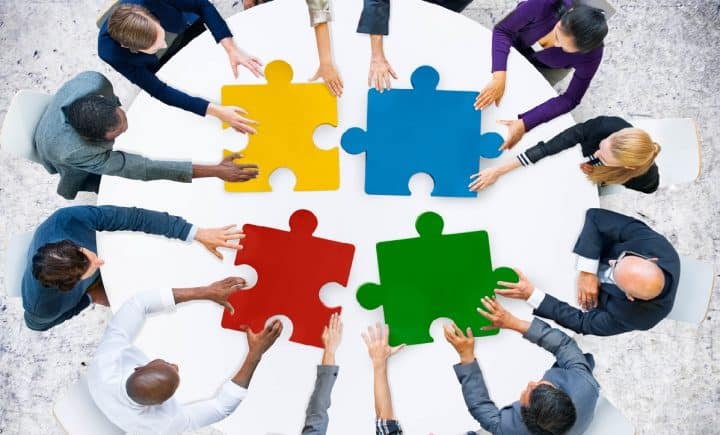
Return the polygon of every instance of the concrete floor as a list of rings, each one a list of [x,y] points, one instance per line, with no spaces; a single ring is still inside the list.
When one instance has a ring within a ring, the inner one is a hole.
[[[602,114],[662,117],[692,117],[698,122],[702,145],[702,173],[693,185],[661,190],[651,196],[629,193],[602,198],[602,206],[638,217],[666,235],[681,253],[715,263],[716,271],[720,270],[720,138],[720,0],[613,0],[619,12],[610,22],[611,31],[606,41],[606,57],[582,105],[572,113],[580,121]],[[623,410],[641,434],[720,434],[720,312],[720,296],[716,286],[707,319],[698,327],[665,321],[649,332],[631,333],[612,338],[580,337],[581,347],[595,354],[597,365],[595,372],[607,397]],[[103,308],[91,309],[46,333],[34,333],[23,326],[21,301],[0,297],[0,434],[62,434],[50,412],[54,398],[76,379],[84,364],[90,360],[110,312]],[[38,89],[51,92],[76,73],[88,69],[99,70],[109,77],[124,105],[129,105],[138,91],[97,58],[95,18],[106,2],[98,0],[0,0],[0,118],[3,118],[11,98],[19,89]],[[12,234],[30,231],[57,208],[71,204],[55,194],[56,176],[49,176],[41,167],[0,153],[0,246]],[[515,6],[516,0],[476,0],[464,14],[489,27]],[[214,0],[224,17],[240,11],[243,2],[228,0]],[[94,203],[94,195],[83,195],[72,204]],[[0,250],[0,265],[4,261],[5,249]]]

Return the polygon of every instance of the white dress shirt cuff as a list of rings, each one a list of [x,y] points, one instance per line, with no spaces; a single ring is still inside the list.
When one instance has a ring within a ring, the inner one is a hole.
[[[585,272],[593,274],[597,274],[599,265],[599,260],[595,259],[591,259],[578,255],[577,264],[576,268],[579,271]]]
[[[174,296],[172,289],[168,287],[157,290],[157,294],[159,295],[158,301],[161,307],[158,311],[163,312],[167,312],[174,311],[176,306]]]
[[[220,391],[219,396],[229,399],[238,403],[244,399],[248,395],[248,390],[242,387],[235,383],[231,380],[229,380],[223,384]]]
[[[540,306],[543,301],[545,297],[545,292],[537,288],[535,288],[532,293],[530,297],[527,299],[527,303],[533,307],[535,309],[536,309]]]
[[[198,228],[196,225],[192,225],[192,226],[187,236],[184,241],[188,243],[192,243],[195,237],[198,230]]]

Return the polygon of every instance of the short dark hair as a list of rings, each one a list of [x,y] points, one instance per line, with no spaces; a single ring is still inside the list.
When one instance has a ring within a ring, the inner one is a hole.
[[[529,406],[525,406],[521,407],[521,415],[524,422],[529,431],[533,434],[542,435],[561,435],[569,431],[576,421],[576,410],[569,396],[563,391],[552,386],[543,384],[538,386],[531,392],[530,397]]]
[[[41,283],[44,287],[57,289],[61,291],[71,291],[80,280],[82,276],[89,268],[90,262],[86,255],[81,251],[81,247],[70,240],[63,240],[58,242],[46,244],[38,249],[32,259],[32,276]]]
[[[100,95],[87,95],[76,100],[67,107],[66,112],[67,119],[69,123],[79,134],[92,140],[105,140],[107,132],[118,126],[120,119],[117,114],[118,103],[113,99],[104,97]]]
[[[588,52],[602,45],[604,39],[608,32],[608,28],[604,12],[599,9],[584,5],[579,5],[570,9],[562,15],[561,20],[562,27],[566,34],[573,37],[577,48],[581,52]]]

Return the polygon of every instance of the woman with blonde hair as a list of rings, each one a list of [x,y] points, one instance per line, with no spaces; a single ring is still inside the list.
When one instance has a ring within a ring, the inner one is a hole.
[[[499,177],[519,167],[534,164],[544,157],[555,154],[580,144],[583,156],[588,160],[580,164],[580,168],[587,176],[589,180],[598,185],[621,184],[627,188],[645,193],[652,193],[657,190],[659,183],[659,175],[655,160],[661,149],[644,130],[634,128],[631,124],[619,117],[600,116],[569,128],[546,142],[542,141],[519,155],[513,160],[497,167],[485,169],[472,176],[473,181],[469,185],[471,191],[478,191],[495,183]]]

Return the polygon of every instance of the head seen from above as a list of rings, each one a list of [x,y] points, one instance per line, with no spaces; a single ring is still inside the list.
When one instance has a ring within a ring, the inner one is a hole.
[[[598,151],[594,155],[602,162],[602,166],[593,167],[587,178],[597,184],[622,184],[631,179],[646,173],[654,163],[657,156],[661,152],[661,147],[651,139],[647,132],[638,128],[626,128],[612,134],[600,142]]]
[[[581,5],[570,9],[563,14],[554,29],[555,35],[555,46],[560,48],[567,53],[586,53],[602,45],[604,39],[608,32],[607,22],[603,10]]]
[[[136,403],[147,406],[158,405],[166,401],[174,394],[178,387],[180,381],[178,365],[169,363],[161,359],[156,359],[143,366],[134,368],[136,369],[128,378],[125,385],[128,396]]]
[[[534,434],[549,435],[560,435],[569,431],[576,421],[576,410],[569,396],[549,382],[544,380],[537,382],[530,382],[520,396],[521,414],[523,421],[530,432]]]
[[[611,267],[611,277],[617,287],[621,289],[626,295],[629,300],[634,301],[635,299],[646,300],[650,300],[655,298],[661,294],[665,284],[665,279],[663,271],[657,264],[657,258],[648,258],[628,251],[623,253],[615,260],[610,260],[609,263]]]
[[[139,5],[133,4],[123,4],[113,11],[108,20],[108,32],[112,38],[123,47],[148,54],[154,54],[161,49],[168,48],[165,39],[165,31],[162,27],[157,19],[145,8]]]
[[[80,246],[69,240],[64,240],[58,242],[48,243],[37,250],[32,259],[32,274],[44,287],[57,289],[61,291],[71,291],[79,281],[90,277],[105,263],[93,252]]]
[[[126,131],[128,127],[127,118],[124,111],[119,107],[117,102],[113,99],[107,98],[101,95],[90,95],[77,99],[66,108],[66,115],[68,123],[82,136],[92,141],[109,141],[113,140]]]

